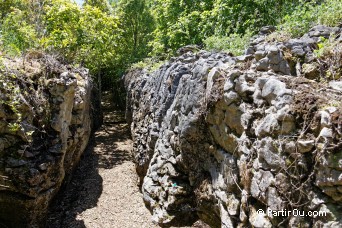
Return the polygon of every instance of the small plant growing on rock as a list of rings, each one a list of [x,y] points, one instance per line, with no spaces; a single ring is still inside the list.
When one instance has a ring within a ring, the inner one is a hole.
[[[147,58],[143,60],[138,62],[131,65],[131,69],[145,69],[150,73],[154,72],[155,71],[161,67],[165,62],[165,61],[160,60],[153,58]]]
[[[336,36],[332,36],[328,39],[321,37],[321,41],[318,44],[318,49],[314,51],[316,57],[318,61],[323,67],[323,69],[324,75],[320,75],[323,77],[329,80],[337,80],[341,78],[342,70],[342,43],[339,42],[336,38]]]
[[[243,54],[244,51],[250,39],[252,34],[250,31],[246,31],[245,35],[233,34],[229,35],[228,37],[212,36],[204,40],[204,43],[207,50],[216,51],[226,51],[231,53],[236,56],[239,55]]]
[[[271,43],[276,42],[284,42],[289,40],[290,38],[291,40],[291,34],[288,33],[283,31],[276,31],[270,34],[266,37],[266,41]]]

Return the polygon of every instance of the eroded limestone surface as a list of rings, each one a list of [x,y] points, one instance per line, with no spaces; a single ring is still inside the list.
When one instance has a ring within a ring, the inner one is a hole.
[[[320,37],[335,33],[340,34],[342,29],[317,26],[300,39],[293,39],[286,42],[267,42],[265,34],[254,38],[245,55],[236,57],[223,53],[212,53],[204,51],[194,52],[189,51],[178,57],[173,58],[158,70],[152,73],[142,70],[132,71],[125,76],[126,87],[128,92],[127,117],[131,124],[137,170],[141,180],[144,201],[151,211],[155,222],[162,224],[182,224],[191,223],[199,217],[213,227],[275,227],[280,225],[294,227],[340,227],[342,223],[342,134],[342,91],[338,85],[342,82],[319,83],[310,79],[315,79],[320,75],[307,68],[316,66],[314,50]],[[257,213],[258,209],[268,210],[288,210],[319,211],[326,212],[327,216],[309,217],[284,216],[280,217]]]
[[[74,168],[87,144],[91,131],[91,100],[92,84],[87,70],[63,65],[49,56],[44,56],[36,59],[4,60],[4,65],[1,71],[0,96],[0,209],[0,225],[5,224],[10,227],[36,227],[43,223],[46,211],[50,201],[58,191],[62,183]]]

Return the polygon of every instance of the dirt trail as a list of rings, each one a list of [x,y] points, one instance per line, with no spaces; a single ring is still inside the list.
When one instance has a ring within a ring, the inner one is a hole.
[[[81,228],[85,227],[89,228],[138,227],[159,227],[151,223],[150,217],[150,213],[143,203],[142,196],[137,185],[138,178],[135,172],[135,168],[130,155],[132,144],[128,127],[124,120],[123,113],[114,110],[116,109],[110,105],[110,96],[106,95],[103,100],[104,120],[104,124],[96,133],[83,157],[70,182],[56,199],[52,206],[49,214],[47,227],[54,228]]]

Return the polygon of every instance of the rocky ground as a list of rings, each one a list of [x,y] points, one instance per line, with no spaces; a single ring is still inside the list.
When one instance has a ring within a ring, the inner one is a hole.
[[[51,207],[48,218],[47,227],[52,228],[76,228],[87,227],[92,228],[101,227],[105,228],[122,227],[146,227],[150,228],[155,227],[159,227],[152,223],[150,213],[144,204],[143,199],[138,186],[138,178],[135,171],[135,166],[130,155],[132,144],[128,126],[124,120],[123,114],[117,111],[111,106],[107,95],[103,98],[104,116],[104,125],[96,132],[75,173],[69,184],[64,188]],[[193,227],[205,227],[205,225],[198,222]]]

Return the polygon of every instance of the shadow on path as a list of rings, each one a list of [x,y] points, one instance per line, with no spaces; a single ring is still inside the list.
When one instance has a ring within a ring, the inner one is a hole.
[[[48,214],[46,227],[51,228],[82,228],[86,227],[83,220],[77,220],[77,216],[88,209],[96,207],[103,190],[103,179],[99,173],[99,169],[111,169],[116,166],[120,165],[126,161],[131,160],[130,150],[128,145],[126,150],[125,144],[131,143],[129,129],[127,125],[124,121],[123,113],[115,110],[110,106],[110,102],[104,99],[103,105],[105,113],[104,124],[94,135],[90,140],[87,148],[83,154],[79,164],[76,169],[70,181],[64,185],[52,203]],[[105,98],[109,98],[108,94]]]

